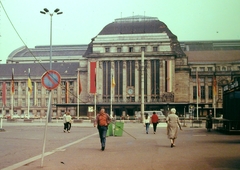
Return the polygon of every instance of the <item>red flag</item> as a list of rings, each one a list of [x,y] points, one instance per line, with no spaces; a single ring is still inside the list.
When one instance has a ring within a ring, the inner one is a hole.
[[[81,81],[80,78],[80,74],[78,70],[78,93],[80,96],[82,89]]]
[[[216,76],[214,76],[213,79],[213,95],[216,96],[217,92],[217,83]]]
[[[90,93],[96,93],[96,62],[90,62]]]
[[[69,83],[67,80],[65,83],[65,103],[69,103]]]
[[[14,84],[14,68],[12,68],[12,74],[11,87],[11,94],[13,95],[15,91]]]
[[[196,92],[199,94],[197,94],[200,98],[200,89],[201,91],[200,87],[200,83],[198,75],[198,72],[196,72],[196,80],[198,89],[197,87],[198,91]]]
[[[2,87],[2,100],[3,106],[6,106],[6,84],[7,83],[3,82]]]

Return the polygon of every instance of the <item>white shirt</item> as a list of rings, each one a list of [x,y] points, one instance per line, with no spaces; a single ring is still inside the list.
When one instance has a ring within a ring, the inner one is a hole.
[[[148,116],[147,120],[145,117],[144,122],[146,123],[150,123],[150,117]]]

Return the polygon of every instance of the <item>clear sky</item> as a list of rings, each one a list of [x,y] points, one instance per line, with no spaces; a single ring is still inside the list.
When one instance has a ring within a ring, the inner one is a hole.
[[[29,48],[33,48],[37,45],[50,45],[50,16],[41,14],[40,11],[47,7],[51,13],[57,8],[64,13],[61,15],[54,15],[52,18],[53,24],[52,45],[88,44],[102,29],[106,25],[114,21],[115,18],[127,17],[135,15],[142,15],[156,17],[167,25],[170,30],[177,36],[179,41],[196,40],[240,40],[240,0],[166,0],[78,0],[0,0],[3,6],[0,5],[0,55],[1,63],[5,63],[8,56],[12,51],[26,44]],[[17,35],[6,15],[5,10],[18,33]],[[19,37],[18,34],[24,42],[24,44]]]

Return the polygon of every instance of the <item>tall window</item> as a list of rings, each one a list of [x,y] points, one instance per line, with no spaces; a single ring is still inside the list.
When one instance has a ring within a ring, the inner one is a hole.
[[[57,98],[53,98],[53,104],[56,104],[57,102]]]
[[[38,89],[37,92],[38,95],[41,95],[41,89]]]
[[[207,71],[213,71],[213,68],[211,67],[206,68],[209,70]]]
[[[192,72],[196,72],[197,70],[197,68],[196,67],[192,67]]]
[[[37,106],[39,106],[40,108],[41,104],[41,98],[38,98],[37,101]]]
[[[55,94],[57,94],[57,89],[54,89],[53,92]]]
[[[33,106],[33,99],[30,99],[30,106]]]
[[[197,86],[193,86],[193,99],[197,99]]]
[[[22,107],[25,107],[26,105],[26,99],[22,99]]]
[[[18,106],[18,99],[14,99],[14,106]]]
[[[39,89],[42,85],[40,82],[37,82],[37,86]]]
[[[63,88],[62,91],[62,95],[65,95],[65,88]]]
[[[45,106],[48,106],[48,103],[49,99],[47,99],[49,98],[45,99]]]
[[[213,81],[213,78],[212,77],[208,77],[208,80],[206,80],[210,83],[214,82]]]
[[[102,79],[103,83],[103,97],[106,98],[110,99],[110,90],[111,86],[110,88],[111,82],[111,62],[109,61],[103,61],[102,65],[103,67],[103,81]]]
[[[108,53],[110,52],[110,48],[108,46],[106,49],[105,47],[105,52]]]
[[[135,61],[127,61],[127,86],[135,86]]]
[[[129,47],[129,52],[133,52],[133,47]]]
[[[160,68],[159,70],[160,66],[160,61],[158,60],[151,60],[151,94],[153,99],[159,99],[160,95],[159,92],[160,94],[160,79],[159,81],[160,77],[160,70],[159,72]]]
[[[118,47],[117,50],[118,53],[121,53],[122,50],[121,47]]]
[[[27,83],[23,82],[21,84],[22,88],[25,88],[26,84]]]
[[[153,47],[153,52],[157,52],[158,48],[159,47]]]
[[[115,73],[114,75],[115,85],[114,90],[115,98],[118,97],[122,96],[123,90],[122,86],[123,82],[123,62],[121,61],[115,61],[114,64],[114,69]]]
[[[213,87],[212,86],[208,86],[208,99],[213,99]]]
[[[205,86],[201,86],[201,99],[205,99]]]
[[[141,51],[144,51],[144,53],[146,48],[145,47],[141,47]]]

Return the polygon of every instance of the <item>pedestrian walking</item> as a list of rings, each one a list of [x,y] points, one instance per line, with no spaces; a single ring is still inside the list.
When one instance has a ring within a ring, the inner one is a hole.
[[[175,141],[177,137],[178,133],[178,127],[179,127],[181,131],[182,129],[180,123],[179,118],[176,114],[176,109],[174,108],[172,108],[170,113],[167,117],[166,119],[167,125],[167,133],[168,137],[170,140],[171,144],[171,148],[175,146]]]
[[[148,134],[150,123],[150,118],[148,114],[149,113],[145,113],[145,117],[144,121],[146,130],[146,134]]]
[[[101,150],[103,151],[105,150],[106,142],[106,135],[108,128],[108,126],[111,120],[110,116],[106,113],[104,108],[101,108],[100,112],[97,114],[94,126],[98,125],[97,126],[97,127],[99,134],[101,146]]]
[[[212,112],[210,109],[210,111],[206,117],[206,127],[209,133],[211,131],[212,127]]]
[[[153,129],[155,135],[157,127],[157,126],[159,122],[159,119],[156,113],[157,112],[153,112],[153,114],[151,118],[151,122],[153,125]]]
[[[71,126],[72,120],[72,118],[69,111],[68,113],[67,111],[66,116],[66,122],[67,132],[70,133]]]
[[[65,133],[67,129],[67,124],[66,117],[66,113],[64,113],[63,118],[64,129],[63,132]]]

